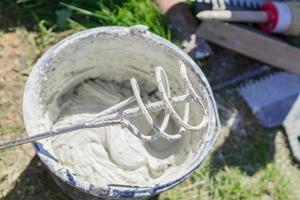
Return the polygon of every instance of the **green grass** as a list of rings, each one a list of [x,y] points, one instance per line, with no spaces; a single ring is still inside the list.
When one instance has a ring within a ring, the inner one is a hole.
[[[60,1],[54,0],[50,1],[42,0],[20,0],[16,1],[4,0],[0,2],[0,11],[2,14],[0,18],[1,28],[5,30],[9,30],[16,27],[25,26],[28,30],[32,30],[38,32],[39,40],[38,44],[42,44],[44,46],[51,41],[52,32],[59,32],[69,30],[70,33],[93,27],[114,25],[119,26],[129,26],[139,24],[143,24],[148,26],[149,30],[165,38],[170,40],[171,36],[169,28],[168,28],[155,3],[151,0],[87,0],[83,1],[79,0],[64,0]]]
[[[257,172],[255,176],[249,176],[238,167],[232,167],[221,170],[211,176],[210,172],[214,166],[208,160],[206,164],[199,169],[184,183],[174,189],[169,191],[161,196],[161,199],[165,200],[178,199],[204,199],[227,200],[246,200],[250,199],[257,200],[264,199],[291,200],[298,199],[294,192],[290,186],[290,178],[285,176],[285,175],[279,167],[272,163],[261,169]]]
[[[63,9],[56,12],[58,19],[59,24],[72,25],[71,21],[72,22],[76,21],[77,24],[81,24],[81,27],[92,27],[102,25],[107,25],[130,26],[136,24],[144,24],[148,26],[151,31],[160,35],[168,39],[172,39],[170,33],[164,23],[162,23],[162,18],[159,13],[157,8],[151,0],[130,0],[128,1],[100,1],[94,5],[89,5],[83,6],[68,3],[60,2],[60,5],[64,6],[67,9]],[[69,21],[64,20],[68,16]],[[80,18],[80,16],[84,16],[88,18]],[[85,7],[87,8],[82,8],[82,6]],[[74,17],[74,20],[71,18]],[[89,20],[92,19],[92,22]]]
[[[250,179],[247,176],[247,175],[237,168],[231,168],[224,171],[219,172],[212,180],[212,184],[213,194],[214,198],[227,200],[234,199],[263,199],[263,197],[268,196],[272,199],[293,199],[295,198],[287,186],[289,182],[288,181],[275,166],[271,165],[266,168],[261,170],[261,172],[257,174],[257,177]]]
[[[245,119],[253,125],[246,128],[247,135],[239,135],[233,132],[228,135],[222,145],[218,147],[200,168],[186,181],[175,188],[162,194],[159,198],[164,200],[201,199],[231,200],[240,199],[276,199],[280,200],[299,199],[293,185],[300,186],[300,175],[298,168],[293,163],[283,164],[277,164],[275,154],[277,154],[275,140],[276,136],[275,131],[260,128],[251,117],[246,115]],[[171,40],[170,31],[154,2],[150,0],[63,0],[19,0],[15,1],[9,0],[0,0],[0,29],[1,33],[21,28],[34,34],[34,45],[42,52],[49,46],[66,36],[72,33],[88,28],[113,25],[122,26],[129,26],[137,24],[147,25],[151,31]],[[33,168],[25,171],[13,190],[4,199],[20,199],[20,196],[29,199],[40,199],[39,192],[47,199],[66,199],[54,185],[51,190],[45,186],[52,180],[45,177],[44,172],[40,171],[36,160],[27,168]],[[23,127],[0,126],[0,133],[23,132]],[[0,194],[2,190],[1,183],[7,179],[7,175],[0,169]],[[5,114],[5,106],[0,106],[0,120]],[[285,144],[279,144],[279,148],[289,151]],[[290,155],[286,154],[283,159],[291,160]],[[234,103],[239,107],[239,99],[234,99]],[[295,174],[287,174],[292,170]],[[221,98],[226,99],[222,93]],[[232,97],[227,100],[232,102]],[[38,185],[35,189],[32,185]],[[18,196],[17,191],[22,195]]]

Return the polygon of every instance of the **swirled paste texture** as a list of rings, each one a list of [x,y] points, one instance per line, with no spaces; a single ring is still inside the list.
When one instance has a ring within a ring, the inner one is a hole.
[[[186,147],[186,143],[190,138],[187,136],[176,142],[169,142],[164,139],[160,139],[153,143],[145,143],[138,139],[125,128],[118,125],[101,128],[78,130],[52,138],[52,147],[54,152],[60,163],[69,169],[77,176],[82,178],[92,184],[97,185],[118,184],[146,186],[157,183],[172,175],[180,169],[180,165],[189,157],[189,151]],[[99,79],[92,79],[84,82],[62,98],[61,114],[55,126],[59,126],[85,120],[92,117],[97,113],[119,102],[132,94],[131,89],[121,84],[113,82],[104,82]],[[151,128],[142,115],[129,120],[131,120],[144,133],[153,134]],[[177,130],[171,122],[167,129],[174,132]],[[160,113],[153,117],[159,122]]]

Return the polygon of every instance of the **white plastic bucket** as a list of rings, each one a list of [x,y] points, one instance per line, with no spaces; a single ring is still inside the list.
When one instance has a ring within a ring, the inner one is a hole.
[[[90,29],[70,36],[60,42],[48,50],[39,60],[34,67],[28,79],[25,89],[23,103],[23,109],[25,125],[28,135],[33,135],[51,128],[44,122],[49,121],[53,122],[57,117],[46,105],[50,102],[56,102],[64,93],[84,80],[90,78],[94,78],[100,76],[109,76],[110,73],[114,73],[115,67],[124,72],[120,78],[128,79],[133,76],[139,79],[139,73],[149,74],[149,80],[155,81],[152,73],[155,66],[163,66],[168,75],[171,74],[171,79],[177,79],[174,71],[180,60],[184,62],[188,71],[192,75],[191,82],[195,85],[203,85],[206,91],[207,107],[209,115],[209,128],[202,134],[201,141],[195,146],[197,152],[188,166],[183,166],[183,168],[176,176],[165,182],[158,183],[144,187],[128,185],[119,185],[118,183],[107,185],[93,185],[84,180],[79,177],[75,177],[71,171],[63,167],[56,158],[49,143],[50,139],[46,139],[33,143],[33,145],[39,157],[52,174],[56,182],[64,192],[74,199],[96,199],[107,198],[120,199],[124,198],[129,199],[143,198],[156,195],[175,186],[189,177],[192,173],[202,162],[207,155],[218,134],[219,126],[219,120],[216,105],[209,85],[204,75],[197,64],[185,53],[170,42],[152,33],[148,32],[146,27],[138,25],[133,27],[105,27]],[[180,78],[171,85],[173,87],[180,87]]]

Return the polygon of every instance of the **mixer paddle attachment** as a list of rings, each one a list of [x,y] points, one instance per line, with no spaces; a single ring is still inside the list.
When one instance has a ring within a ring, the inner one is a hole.
[[[155,74],[156,82],[162,101],[150,102],[146,104],[143,102],[140,94],[140,90],[136,79],[134,77],[130,80],[133,96],[111,107],[106,109],[95,115],[92,119],[74,124],[56,128],[52,128],[52,130],[34,135],[29,137],[22,138],[0,144],[0,149],[3,149],[43,139],[80,129],[105,127],[106,126],[120,125],[128,130],[137,137],[146,142],[151,142],[156,140],[161,137],[171,141],[180,139],[186,130],[193,131],[200,130],[207,127],[209,120],[207,110],[203,102],[208,100],[197,94],[190,81],[184,63],[180,60],[180,75],[184,82],[185,90],[185,94],[180,96],[171,97],[170,85],[165,70],[159,66],[155,68]],[[128,118],[139,115],[143,115],[151,126],[155,133],[152,135],[144,135]],[[198,125],[192,125],[188,123],[190,112],[190,101],[197,103],[203,116]],[[156,112],[161,110],[165,110],[165,115],[160,126],[154,121],[149,112]],[[178,132],[170,134],[165,131],[169,123],[170,117],[180,126]],[[174,107],[175,105],[180,103],[184,103],[184,110],[183,117],[179,116]],[[126,109],[124,108],[135,101],[137,102],[137,106],[132,108]],[[202,92],[206,92],[205,88],[203,88]]]

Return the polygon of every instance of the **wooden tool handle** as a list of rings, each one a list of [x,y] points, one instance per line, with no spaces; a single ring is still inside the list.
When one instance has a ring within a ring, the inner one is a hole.
[[[211,42],[216,44],[247,56],[260,61],[285,70],[293,73],[300,74],[300,49],[289,45],[283,42],[270,38],[258,33],[230,24],[214,21],[204,21],[200,26],[197,32],[198,36],[202,37],[207,40]]]
[[[259,23],[266,22],[268,19],[267,13],[263,11],[239,11],[221,10],[212,11],[214,10],[208,10],[206,11],[202,11],[197,14],[197,18],[201,20],[216,20],[223,21],[242,22],[248,22]]]

